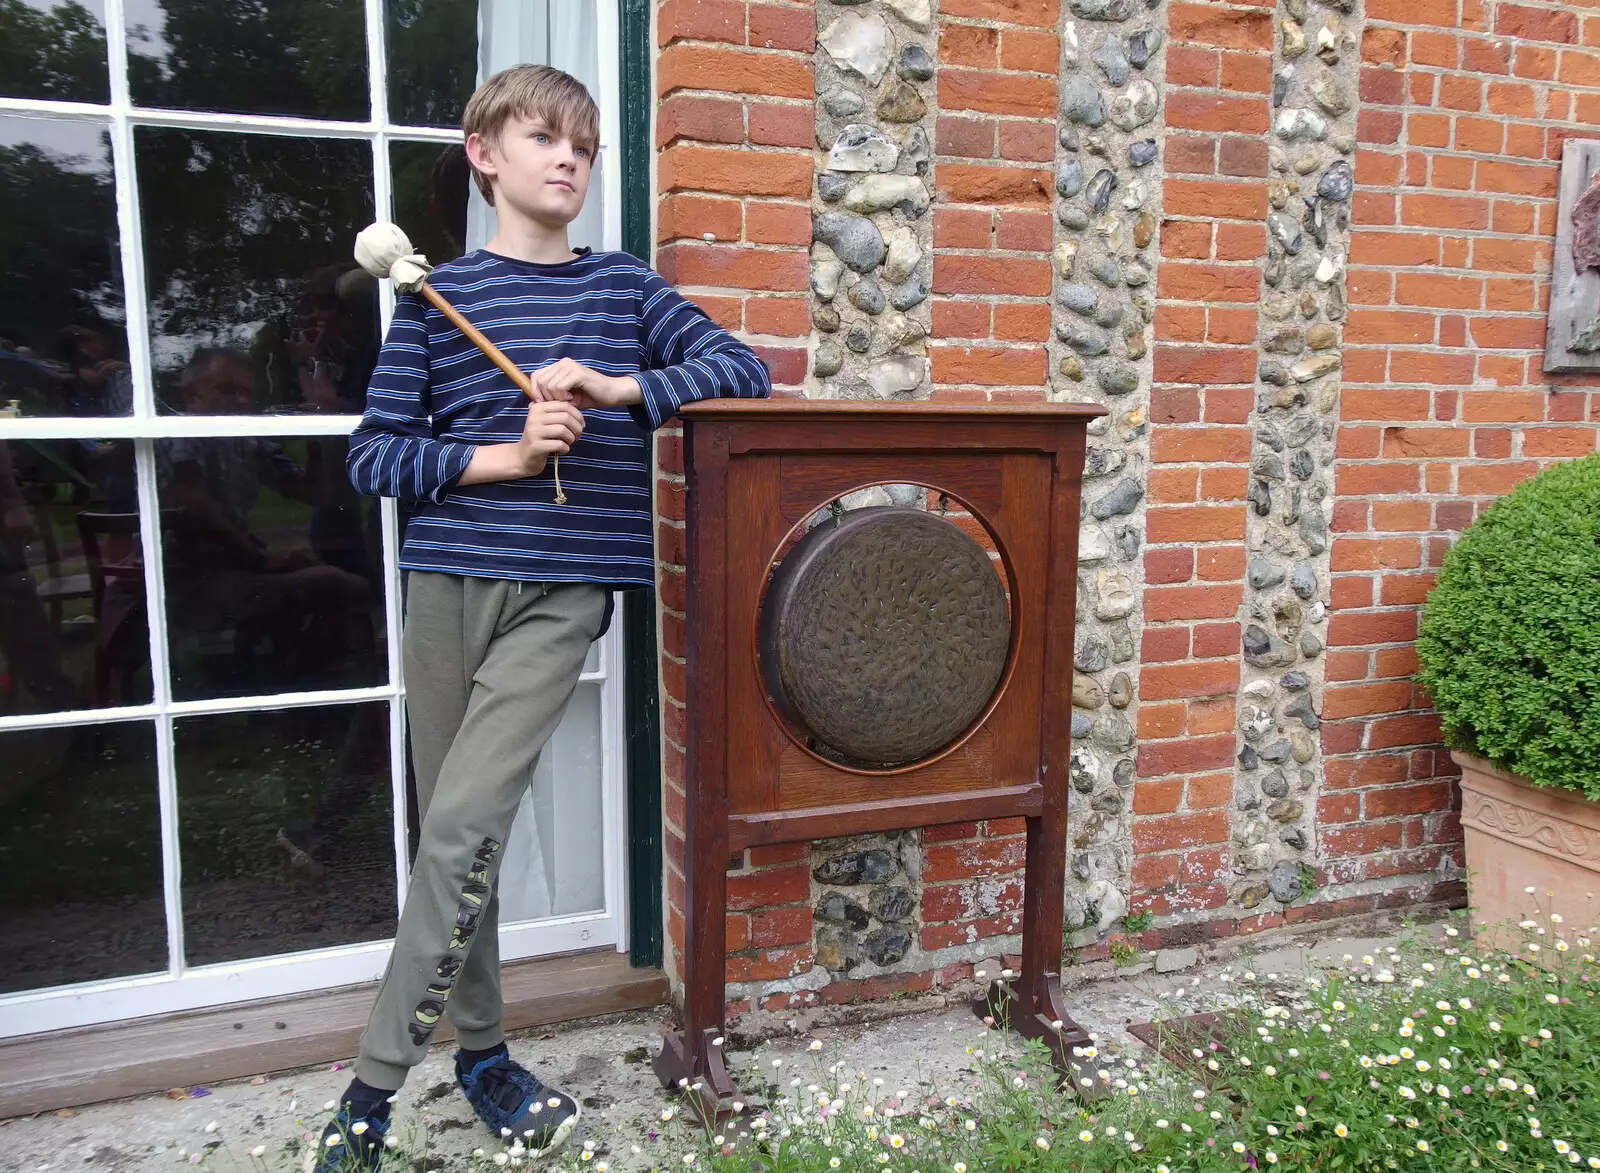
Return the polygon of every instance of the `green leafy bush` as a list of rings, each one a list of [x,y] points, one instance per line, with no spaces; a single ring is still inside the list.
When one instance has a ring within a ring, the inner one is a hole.
[[[1424,609],[1418,649],[1422,667],[1418,678],[1431,694],[1450,744],[1488,759],[1538,785],[1573,789],[1600,801],[1600,454],[1548,468],[1496,503],[1468,529],[1446,557],[1437,584]]]

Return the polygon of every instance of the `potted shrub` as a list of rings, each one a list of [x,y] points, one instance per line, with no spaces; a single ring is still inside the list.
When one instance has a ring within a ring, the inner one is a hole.
[[[1476,922],[1491,925],[1520,920],[1531,906],[1526,891],[1536,888],[1547,908],[1587,926],[1600,908],[1600,454],[1550,467],[1495,503],[1468,529],[1447,556],[1424,610],[1419,639],[1420,681],[1430,694],[1463,775],[1461,786],[1470,898]]]

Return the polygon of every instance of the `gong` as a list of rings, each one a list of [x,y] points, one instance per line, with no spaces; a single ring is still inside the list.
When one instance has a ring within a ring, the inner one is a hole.
[[[986,550],[946,518],[914,508],[881,505],[853,510],[817,523],[774,570],[762,603],[760,653],[767,692],[799,738],[818,754],[854,767],[885,770],[921,761],[950,746],[981,717],[996,694],[1010,653],[1011,623],[1006,588]]]
[[[776,398],[705,400],[682,408],[683,495],[662,498],[684,509],[682,659],[664,657],[661,680],[677,698],[682,741],[663,729],[663,888],[667,907],[682,918],[681,947],[682,1017],[651,1064],[665,1087],[685,1088],[702,1120],[720,1128],[743,1101],[725,1065],[727,980],[756,980],[753,964],[799,974],[803,960],[729,956],[728,912],[748,916],[749,902],[732,904],[728,867],[784,862],[804,888],[809,868],[786,845],[921,827],[1025,824],[1027,837],[1019,973],[986,993],[982,1013],[1045,1045],[1063,1072],[1090,1039],[1068,1012],[1059,981],[1066,869],[1076,560],[1087,425],[1107,409],[1090,404],[869,402]],[[929,484],[963,505],[961,524],[911,507],[870,507],[806,521],[865,485]],[[663,578],[664,624],[678,608],[667,591]]]

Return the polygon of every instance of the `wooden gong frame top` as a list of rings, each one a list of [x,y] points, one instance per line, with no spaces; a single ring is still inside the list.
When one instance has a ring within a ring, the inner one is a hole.
[[[982,1002],[1000,1010],[1019,1033],[1044,1040],[1064,1069],[1072,1046],[1087,1046],[1088,1036],[1066,1013],[1059,982],[1067,840],[1068,773],[1080,493],[1087,423],[1106,411],[1091,404],[946,404],[801,400],[713,400],[682,410],[687,488],[687,634],[684,1002],[681,1029],[668,1032],[653,1068],[665,1086],[699,1085],[704,1119],[714,1119],[737,1094],[724,1065],[726,871],[730,858],[750,847],[987,819],[1023,817],[1027,828],[1021,974],[991,990]],[[917,484],[947,497],[976,517],[999,551],[1011,594],[1011,651],[994,698],[975,724],[939,754],[894,769],[858,769],[820,757],[798,744],[770,698],[760,658],[761,595],[786,544],[803,521],[850,492],[876,484]]]

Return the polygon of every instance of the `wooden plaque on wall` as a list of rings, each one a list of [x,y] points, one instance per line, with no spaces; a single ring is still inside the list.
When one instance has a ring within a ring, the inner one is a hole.
[[[1564,141],[1559,182],[1557,216],[1546,346],[1542,371],[1549,373],[1569,373],[1600,370],[1600,348],[1586,353],[1568,349],[1575,339],[1600,318],[1600,272],[1592,268],[1579,272],[1574,259],[1574,208],[1600,170],[1600,139],[1568,139]]]

